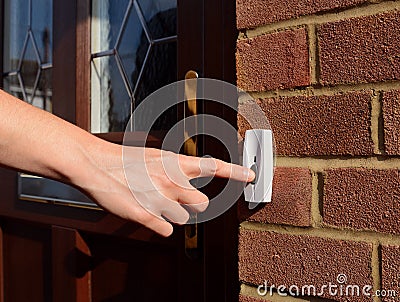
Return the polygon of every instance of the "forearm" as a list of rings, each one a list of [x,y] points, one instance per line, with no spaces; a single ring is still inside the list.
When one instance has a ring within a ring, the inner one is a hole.
[[[4,166],[67,182],[72,183],[84,164],[91,164],[88,161],[88,152],[87,148],[96,148],[100,140],[81,129],[47,112],[36,108],[17,99],[0,90],[0,163]]]

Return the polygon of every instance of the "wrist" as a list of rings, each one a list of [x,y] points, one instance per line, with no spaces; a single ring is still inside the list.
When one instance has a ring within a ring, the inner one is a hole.
[[[77,140],[76,153],[76,158],[73,159],[74,163],[73,165],[67,165],[66,169],[68,182],[85,191],[89,191],[99,186],[103,186],[107,184],[106,178],[109,178],[110,171],[115,170],[122,167],[122,146],[108,142],[86,132],[86,135],[79,140]]]

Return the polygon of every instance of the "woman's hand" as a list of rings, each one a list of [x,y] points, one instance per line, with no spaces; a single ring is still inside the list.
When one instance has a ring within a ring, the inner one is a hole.
[[[245,182],[251,181],[254,177],[254,173],[249,169],[211,158],[202,158],[186,156],[151,148],[124,147],[99,140],[94,144],[89,145],[85,154],[88,165],[84,170],[79,172],[73,182],[103,208],[108,211],[123,218],[140,223],[147,227],[164,236],[169,236],[173,230],[172,225],[161,217],[163,216],[178,224],[184,224],[189,218],[189,213],[179,204],[184,204],[194,211],[204,211],[208,206],[208,197],[190,185],[189,180],[193,178],[211,176],[230,178]]]
[[[31,106],[0,90],[0,165],[46,177],[74,185],[82,190],[104,209],[123,218],[140,223],[164,236],[169,236],[172,232],[172,225],[160,217],[163,216],[176,223],[186,223],[189,214],[178,204],[185,204],[195,211],[203,211],[207,206],[208,198],[190,185],[189,180],[199,176],[214,176],[234,179],[245,182],[251,181],[255,176],[251,170],[215,159],[190,157],[154,149],[129,147],[124,147],[104,141],[81,129],[49,113]],[[150,210],[153,214],[143,208],[145,207]],[[124,150],[124,165],[122,156]]]

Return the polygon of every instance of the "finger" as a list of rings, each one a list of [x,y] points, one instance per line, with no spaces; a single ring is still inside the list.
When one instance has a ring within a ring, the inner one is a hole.
[[[183,171],[187,176],[193,178],[197,177],[201,177],[214,176],[224,178],[232,178],[232,179],[244,182],[250,182],[256,177],[253,171],[247,168],[235,164],[231,164],[218,159],[212,158],[201,158],[186,156],[181,155],[179,160]]]
[[[158,191],[151,192],[147,192],[144,194],[135,194],[138,201],[145,209],[157,217],[161,218],[163,216],[170,220],[172,223],[182,224],[186,223],[189,219],[189,214],[176,200],[178,199],[173,196],[172,198],[167,196],[164,192]]]
[[[188,180],[188,176],[187,175],[182,167],[181,157],[174,154],[176,156],[164,156],[162,159],[163,167],[164,171],[163,171],[165,175],[168,179],[171,182],[177,187],[181,188],[182,189],[191,189],[191,186]],[[167,183],[169,182],[164,182]]]
[[[246,182],[250,182],[255,179],[255,174],[252,170],[242,166],[225,162],[221,160],[215,159],[216,163],[216,171],[215,176],[217,177],[226,178],[230,178],[239,181]]]
[[[132,220],[139,223],[152,230],[164,237],[166,237],[170,236],[173,232],[173,228],[171,224],[165,220],[143,210],[141,214],[133,219]]]
[[[119,208],[105,207],[110,211],[119,216],[125,219],[141,224],[146,227],[154,231],[162,236],[167,237],[171,235],[173,231],[173,228],[171,224],[160,217],[158,217],[145,209],[139,204],[135,202],[129,202],[121,198],[119,201]]]
[[[198,212],[202,212],[206,210],[209,204],[209,200],[207,196],[193,187],[193,189],[191,190],[181,190],[178,197],[178,202],[182,204],[184,204],[190,207],[193,211]]]
[[[108,196],[109,192],[105,192],[102,196],[103,197],[102,202],[98,204],[100,207],[118,216],[131,221],[141,224],[150,229],[154,231],[162,236],[167,237],[171,235],[173,231],[173,228],[171,224],[160,217],[158,217],[146,210],[140,203],[136,202],[132,202],[132,197],[131,193],[128,193],[128,198],[123,194],[112,194]],[[94,200],[98,200],[94,196],[93,197]]]
[[[171,221],[177,224],[184,224],[188,221],[190,217],[188,212],[177,202],[173,201],[168,201],[168,202],[164,207],[162,211],[162,215]]]

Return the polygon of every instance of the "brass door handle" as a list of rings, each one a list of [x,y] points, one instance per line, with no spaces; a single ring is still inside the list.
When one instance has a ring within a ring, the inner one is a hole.
[[[196,117],[198,112],[197,103],[197,81],[198,75],[195,71],[189,70],[185,76],[185,102],[183,111],[184,115],[184,141],[183,150],[186,155],[198,156],[198,142],[197,137],[189,132],[193,131],[197,133],[198,122]],[[199,257],[199,244],[198,227],[197,222],[193,224],[185,225],[185,254],[191,259],[195,259]],[[191,221],[197,221],[197,214],[191,214]],[[195,117],[189,120],[185,118],[192,116]],[[191,122],[191,125],[186,124]]]

